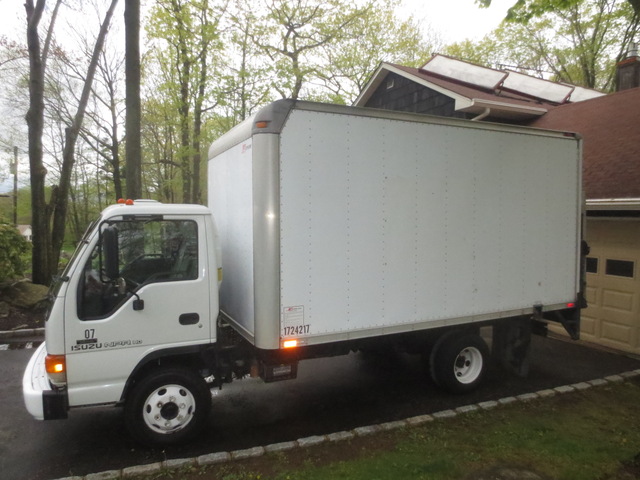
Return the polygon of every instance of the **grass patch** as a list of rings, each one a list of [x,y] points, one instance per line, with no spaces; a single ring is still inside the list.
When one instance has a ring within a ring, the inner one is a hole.
[[[153,479],[216,480],[306,480],[335,479],[364,480],[405,478],[429,480],[499,478],[500,471],[506,469],[535,472],[541,479],[576,480],[626,480],[640,477],[640,381],[635,380],[529,402],[513,404],[488,411],[480,411],[422,425],[350,440],[321,445],[207,468],[199,467],[153,475]]]

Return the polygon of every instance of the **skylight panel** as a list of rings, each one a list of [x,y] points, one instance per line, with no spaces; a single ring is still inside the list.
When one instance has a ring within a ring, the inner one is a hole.
[[[605,94],[592,89],[576,86],[571,94],[570,99],[571,102],[577,102],[592,99],[597,97],[604,96]]]
[[[422,67],[422,70],[440,75],[469,84],[492,90],[498,86],[506,75],[505,73],[484,67],[467,63],[444,56],[436,55]]]
[[[568,86],[533,77],[515,72],[510,71],[503,84],[505,88],[547,101],[558,103],[564,103],[573,90],[573,87]]]

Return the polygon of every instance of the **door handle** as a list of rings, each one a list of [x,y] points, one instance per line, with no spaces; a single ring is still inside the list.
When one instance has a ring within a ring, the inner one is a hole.
[[[182,325],[193,325],[198,323],[199,321],[199,314],[197,313],[185,313],[180,315],[179,319],[179,323]]]

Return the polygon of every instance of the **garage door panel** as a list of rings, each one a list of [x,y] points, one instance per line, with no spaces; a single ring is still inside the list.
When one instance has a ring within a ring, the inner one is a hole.
[[[585,290],[585,296],[588,304],[590,305],[594,304],[594,305],[598,303],[598,298],[597,294],[598,290],[595,286],[590,286],[588,285]]]
[[[629,346],[631,342],[632,328],[629,326],[603,321],[601,329],[601,338],[611,341],[617,342],[624,346]]]
[[[581,317],[581,337],[586,340],[587,340],[586,336],[595,337],[597,334],[597,326],[598,324],[597,319],[583,314]]]
[[[605,309],[610,311],[617,312],[623,315],[630,314],[634,311],[634,300],[635,294],[631,292],[624,292],[607,289],[603,289],[603,300],[602,304]]]

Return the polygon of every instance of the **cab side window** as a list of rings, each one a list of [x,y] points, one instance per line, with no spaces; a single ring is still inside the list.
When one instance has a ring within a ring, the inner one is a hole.
[[[147,220],[120,221],[110,224],[117,230],[117,248],[118,270],[117,278],[108,278],[105,273],[101,242],[97,244],[85,266],[83,278],[79,286],[78,303],[79,318],[86,320],[104,318],[116,310],[136,291],[143,286],[152,283],[195,280],[198,276],[198,258],[197,225],[194,221],[183,220],[145,219]]]

